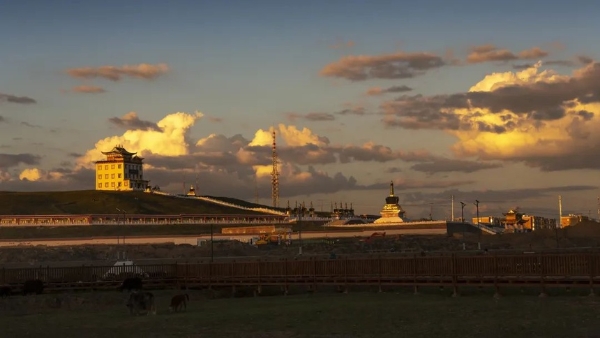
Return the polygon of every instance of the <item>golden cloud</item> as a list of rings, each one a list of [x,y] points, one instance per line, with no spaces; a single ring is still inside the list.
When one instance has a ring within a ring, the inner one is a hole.
[[[124,77],[128,77],[146,80],[152,80],[168,72],[170,67],[165,63],[153,64],[140,63],[142,64],[117,66],[108,65],[97,67],[84,67],[67,69],[67,72],[71,77],[83,79],[103,78],[113,81],[120,81]]]

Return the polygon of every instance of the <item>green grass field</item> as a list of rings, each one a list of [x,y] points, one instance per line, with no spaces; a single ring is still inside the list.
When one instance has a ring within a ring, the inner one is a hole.
[[[197,200],[182,199],[160,195],[137,192],[121,192],[85,190],[79,191],[29,192],[0,192],[0,214],[9,215],[76,214],[120,214],[117,208],[132,214],[240,214],[261,214],[254,212],[237,209]],[[229,198],[228,202],[242,205],[248,202]]]
[[[171,314],[167,309],[170,297],[176,291],[157,291],[158,315],[131,316],[124,305],[127,295],[114,292],[72,294],[70,304],[63,303],[60,309],[45,305],[54,304],[54,295],[32,296],[16,296],[0,301],[0,323],[4,337],[215,337],[421,337],[501,338],[561,337],[598,337],[600,333],[600,309],[597,299],[575,295],[539,298],[534,295],[509,295],[496,300],[489,294],[473,294],[451,299],[447,292],[416,295],[405,292],[351,292],[347,294],[326,293],[250,298],[207,299],[198,292],[190,291],[191,301],[186,312]]]

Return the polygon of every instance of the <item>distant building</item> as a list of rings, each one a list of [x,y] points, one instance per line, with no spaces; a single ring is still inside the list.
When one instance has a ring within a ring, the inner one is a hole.
[[[561,227],[565,227],[574,225],[580,222],[589,220],[589,217],[581,215],[571,214],[567,215],[569,216],[561,216]]]
[[[499,218],[491,216],[480,216],[478,220],[477,216],[472,218],[472,223],[475,224],[483,224],[485,225],[498,227],[501,226],[501,222]],[[454,221],[460,221],[460,218]]]
[[[556,219],[541,217],[542,216],[529,215],[521,213],[516,210],[510,210],[504,214],[505,218],[500,222],[505,226],[506,231],[513,232],[528,232],[542,229],[555,228],[556,226]]]
[[[96,190],[136,191],[143,191],[147,189],[149,181],[144,179],[143,172],[143,158],[139,157],[134,153],[129,152],[119,145],[117,145],[110,151],[101,153],[107,156],[105,160],[95,162],[96,166]]]

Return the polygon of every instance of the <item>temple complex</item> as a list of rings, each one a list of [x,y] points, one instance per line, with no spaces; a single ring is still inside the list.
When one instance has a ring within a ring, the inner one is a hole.
[[[381,218],[374,221],[375,224],[396,223],[404,223],[404,218],[405,212],[398,203],[399,203],[399,197],[395,196],[394,190],[393,180],[390,184],[390,193],[388,197],[386,197],[386,203],[380,212]]]
[[[144,179],[143,174],[143,158],[139,157],[134,153],[129,152],[120,145],[116,145],[111,151],[101,153],[107,156],[105,160],[95,162],[96,166],[96,190],[138,191],[143,191],[147,189],[149,181]]]

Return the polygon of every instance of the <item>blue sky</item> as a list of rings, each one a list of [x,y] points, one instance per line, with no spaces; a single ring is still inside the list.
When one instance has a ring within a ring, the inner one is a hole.
[[[385,128],[379,105],[400,95],[368,97],[364,94],[369,88],[405,85],[415,89],[407,94],[436,95],[462,93],[493,72],[515,72],[512,66],[526,61],[488,62],[437,68],[413,78],[357,81],[319,75],[322,68],[349,55],[375,56],[403,52],[427,52],[445,56],[450,49],[454,57],[464,61],[471,47],[489,44],[517,53],[537,46],[551,54],[543,60],[569,60],[581,54],[594,59],[600,51],[593,33],[599,28],[591,1],[550,2],[540,1],[489,3],[470,1],[424,1],[420,2],[382,1],[146,1],[142,3],[115,1],[0,1],[0,31],[5,32],[0,55],[0,93],[33,98],[38,103],[26,105],[0,101],[0,115],[8,121],[0,125],[3,132],[1,154],[32,153],[43,157],[34,165],[22,164],[0,168],[18,178],[0,182],[0,190],[25,190],[82,185],[18,180],[21,170],[34,167],[47,172],[78,160],[67,153],[84,154],[105,137],[124,135],[109,119],[134,111],[141,120],[157,122],[170,113],[202,111],[206,117],[196,122],[187,136],[195,141],[211,134],[240,135],[251,141],[256,131],[280,123],[308,129],[338,145],[358,145],[369,141],[398,150],[424,149],[436,155],[458,160],[483,161],[486,156],[458,154],[450,148],[457,142],[457,135],[436,128]],[[335,163],[313,165],[331,177],[340,172],[366,186],[397,179],[421,181],[473,181],[453,188],[470,199],[474,191],[597,185],[595,168],[560,169],[550,172],[503,155],[487,153],[487,159],[504,163],[502,168],[470,172],[451,171],[431,173],[411,170],[406,161]],[[167,63],[169,72],[151,81],[129,78],[116,82],[101,78],[86,80],[70,77],[67,68],[133,65]],[[367,212],[377,212],[385,190],[340,188],[312,196],[286,196],[281,199],[353,200]],[[349,106],[360,107],[373,115],[359,116],[339,116],[333,121],[290,120],[287,114],[336,113]],[[544,198],[522,201],[520,196],[502,199],[501,208],[522,204],[544,213],[559,192],[551,191]],[[573,212],[595,208],[597,191],[593,189],[560,192],[573,195]],[[103,87],[106,93],[90,94],[67,92],[78,84]],[[425,191],[429,194],[413,204],[428,204],[424,199],[436,200],[448,187]],[[543,65],[567,76],[579,66]],[[157,178],[164,186],[177,185],[169,178]],[[403,168],[399,174],[382,173],[392,167]],[[353,42],[351,47],[331,48],[331,45]],[[207,116],[222,118],[220,123],[207,122]],[[509,175],[514,183],[506,183],[502,176]],[[303,172],[308,166],[295,162]],[[24,126],[23,121],[40,128]],[[207,193],[226,194],[208,189]],[[269,189],[260,192],[266,197]]]

